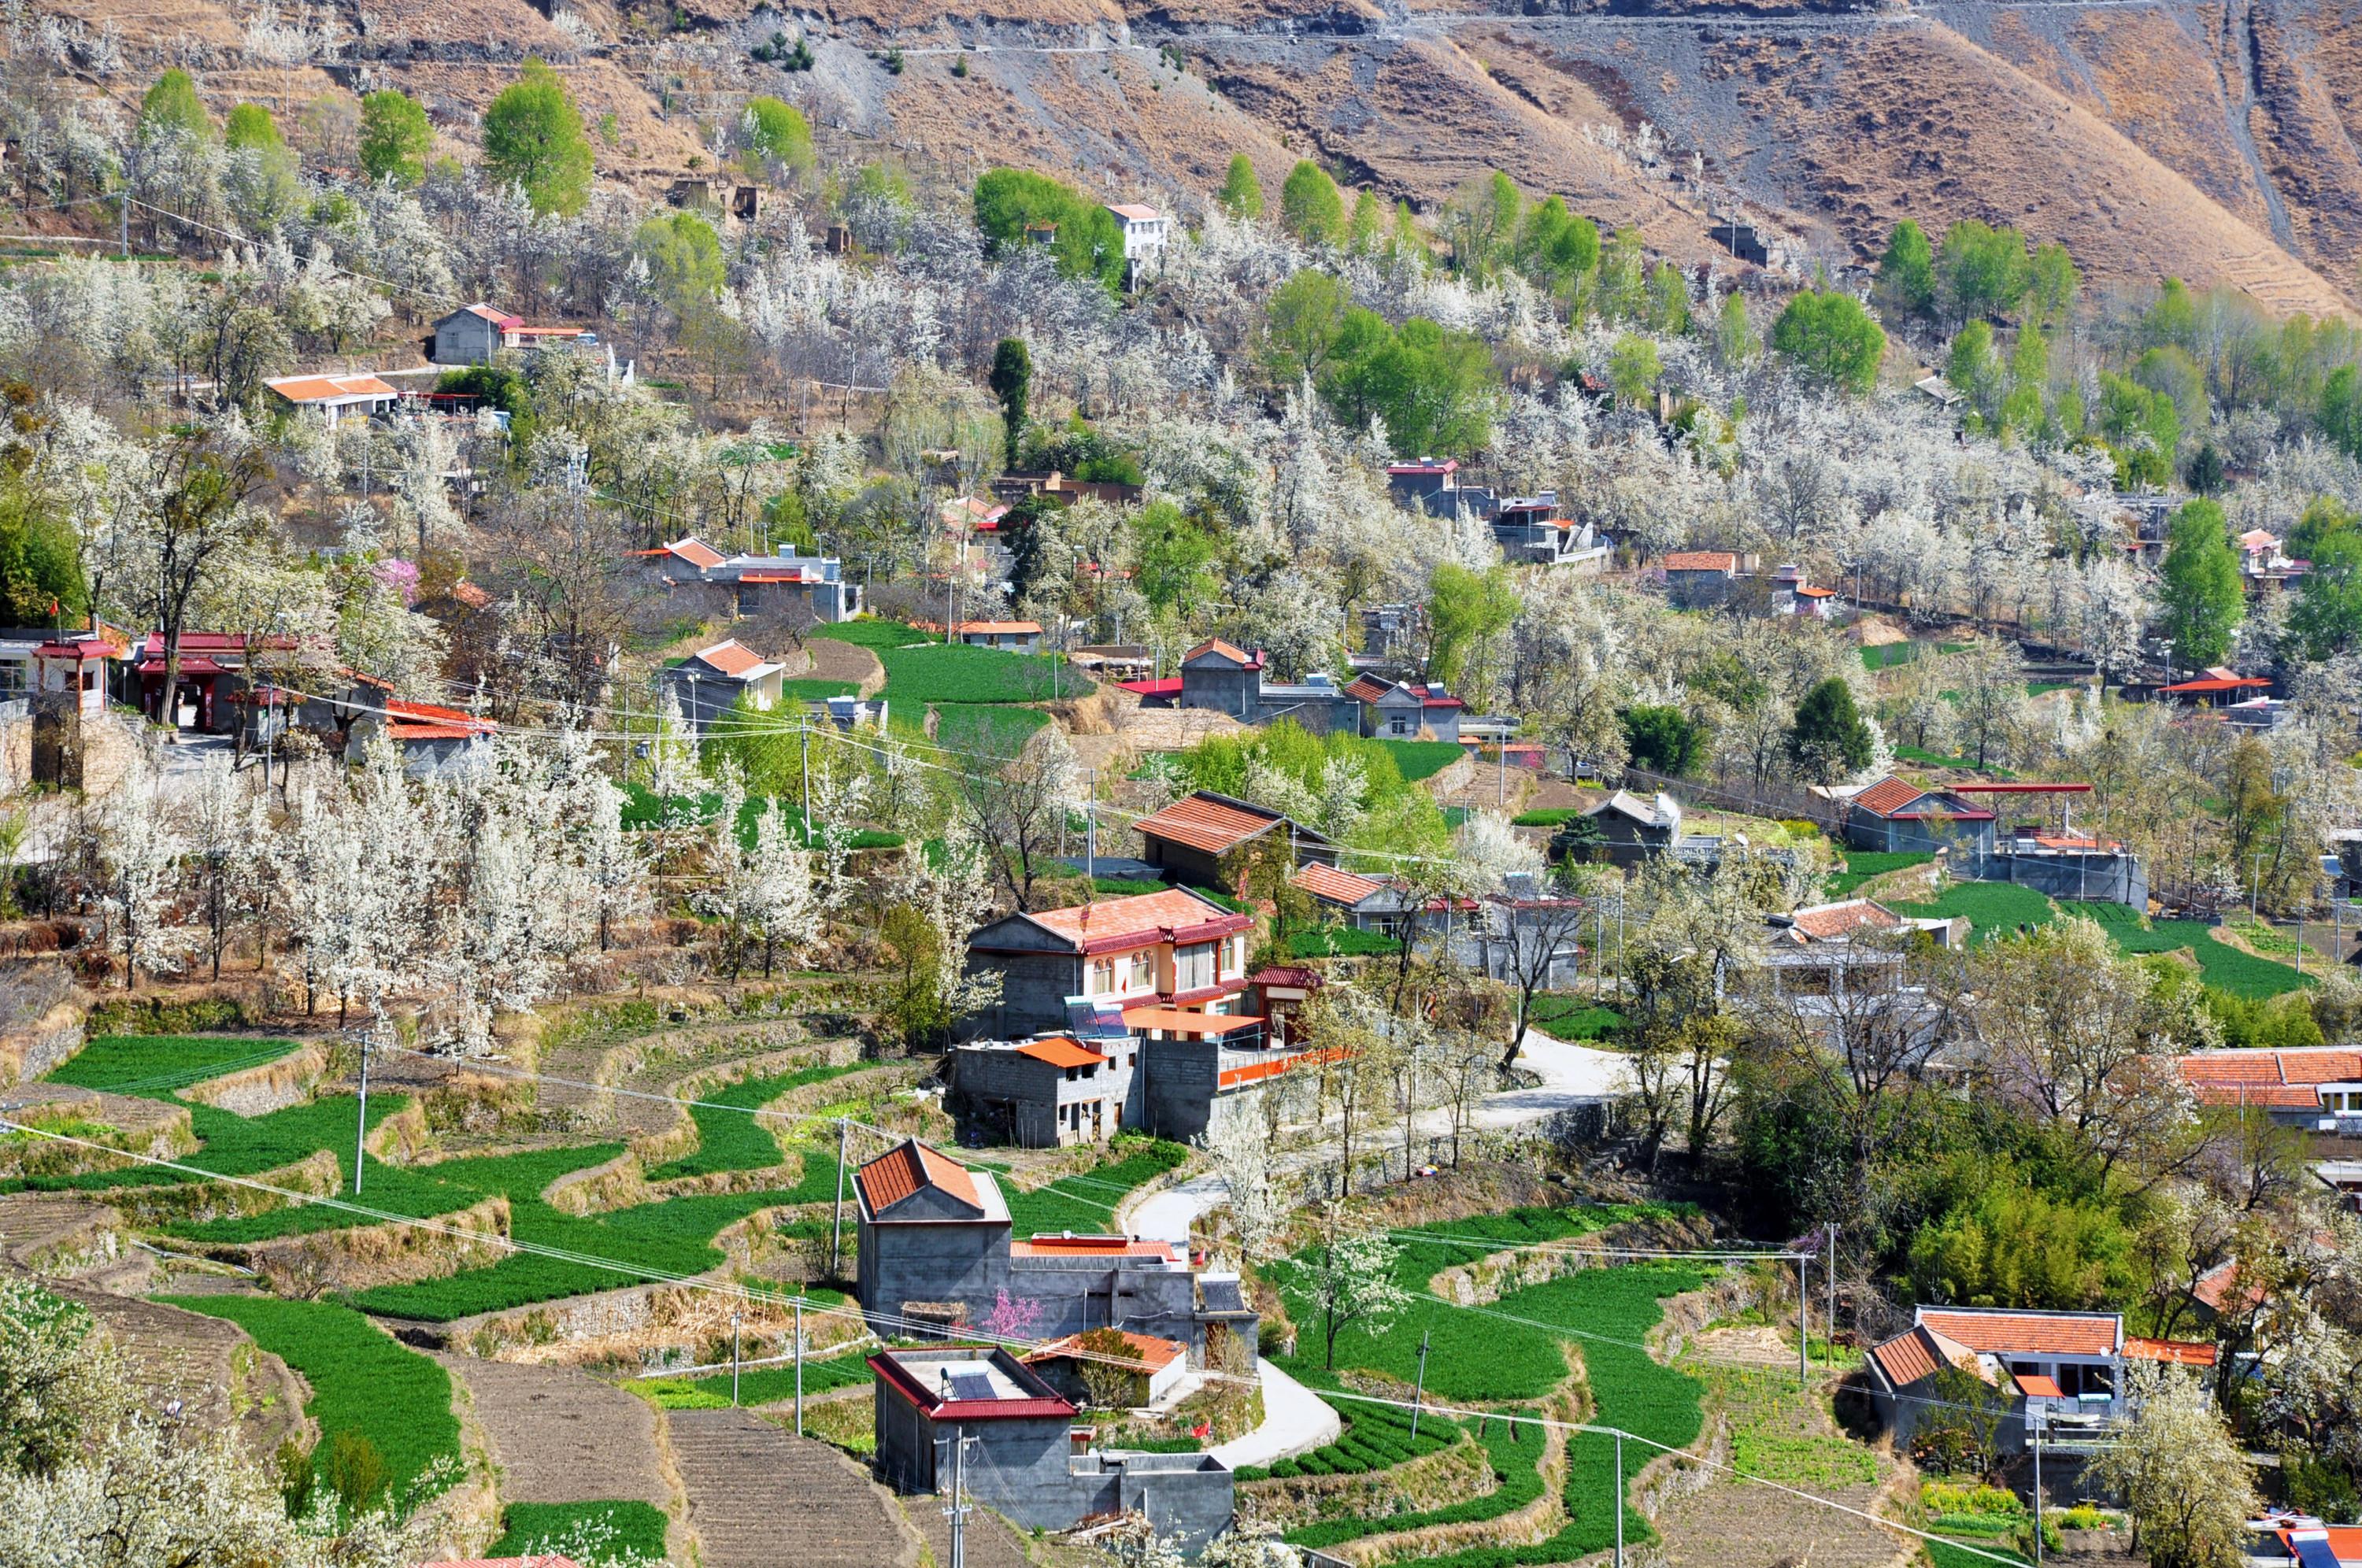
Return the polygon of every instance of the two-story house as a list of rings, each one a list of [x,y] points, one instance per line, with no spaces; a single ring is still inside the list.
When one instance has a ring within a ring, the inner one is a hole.
[[[1670,553],[1661,562],[1671,603],[1679,608],[1703,608],[1721,603],[1727,596],[1742,565],[1739,556],[1734,552],[1705,550]]]
[[[433,364],[447,366],[489,365],[502,349],[534,348],[584,341],[596,342],[596,336],[579,326],[529,326],[524,318],[479,302],[455,310],[434,323],[423,345],[425,358]]]
[[[709,614],[744,617],[763,614],[798,613],[815,623],[837,623],[854,618],[862,608],[862,588],[845,580],[837,558],[739,554],[726,555],[691,535],[657,548],[633,552],[643,564],[650,587],[698,596],[695,606]]]
[[[1057,910],[1014,913],[979,928],[969,937],[967,967],[971,973],[998,973],[1001,995],[984,1025],[1002,1037],[1068,1027],[1076,1003],[1126,1015],[1176,1012],[1238,1013],[1247,987],[1246,956],[1253,921],[1188,889],[1177,888]]]
[[[765,712],[778,706],[783,690],[784,666],[763,657],[734,638],[701,649],[661,673],[663,682],[687,723],[699,734],[710,728],[717,717],[741,705]]]
[[[2291,1049],[2222,1049],[2188,1054],[2177,1059],[2180,1074],[2200,1105],[2232,1110],[2250,1108],[2264,1111],[2276,1122],[2323,1135],[2362,1138],[2362,1050],[2326,1046]]]
[[[1396,739],[1427,738],[1458,742],[1465,701],[1449,692],[1440,682],[1393,682],[1369,673],[1358,676],[1343,689],[1361,704],[1359,729],[1364,736]]]

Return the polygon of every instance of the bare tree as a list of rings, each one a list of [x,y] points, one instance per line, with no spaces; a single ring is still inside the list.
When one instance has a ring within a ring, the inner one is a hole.
[[[952,777],[959,810],[995,875],[1021,911],[1032,909],[1036,884],[1051,870],[1056,850],[1081,790],[1073,755],[1058,725],[1046,726],[1018,756],[995,768],[963,769]]]
[[[1579,955],[1578,937],[1584,921],[1592,916],[1593,905],[1590,900],[1571,896],[1559,886],[1535,884],[1507,891],[1489,901],[1488,910],[1496,927],[1489,937],[1516,999],[1507,1046],[1500,1064],[1504,1072],[1514,1066],[1531,1020],[1535,995],[1547,988],[1562,964]]]

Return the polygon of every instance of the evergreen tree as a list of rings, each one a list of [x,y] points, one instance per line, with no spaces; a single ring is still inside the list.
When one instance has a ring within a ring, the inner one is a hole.
[[[1020,444],[1027,418],[1032,369],[1027,345],[1021,339],[1008,338],[998,343],[988,383],[1000,404],[1005,432],[1005,459],[1009,468],[1016,468]]]
[[[1789,756],[1799,775],[1826,783],[1870,767],[1874,754],[1873,739],[1858,709],[1850,686],[1842,677],[1830,677],[1810,690],[1796,707],[1788,742]]]
[[[1336,244],[1343,237],[1345,215],[1341,194],[1327,172],[1308,160],[1297,162],[1284,182],[1281,202],[1281,224],[1286,231],[1308,244]]]

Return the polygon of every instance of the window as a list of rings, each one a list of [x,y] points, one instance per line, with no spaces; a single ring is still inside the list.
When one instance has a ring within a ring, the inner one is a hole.
[[[1389,717],[1388,733],[1393,735],[1399,736],[1408,735],[1413,733],[1414,722],[1408,715],[1396,714]]]
[[[1127,988],[1134,990],[1153,989],[1155,981],[1155,956],[1153,949],[1143,949],[1131,955]]]
[[[1215,944],[1204,943],[1175,948],[1175,991],[1180,993],[1213,985],[1215,977]]]
[[[1111,957],[1100,957],[1090,961],[1088,992],[1092,994],[1107,994],[1117,990],[1118,960]]]
[[[1242,973],[1244,958],[1244,939],[1242,934],[1234,934],[1223,941],[1220,967],[1222,978],[1235,978]]]
[[[21,692],[27,689],[27,666],[20,663],[0,663],[0,693],[11,693]]]

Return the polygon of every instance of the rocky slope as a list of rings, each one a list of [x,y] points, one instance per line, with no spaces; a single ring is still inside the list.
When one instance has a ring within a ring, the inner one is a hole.
[[[89,84],[127,99],[152,63],[192,61],[214,94],[301,100],[325,89],[400,85],[426,99],[457,149],[472,141],[472,119],[527,52],[558,61],[602,130],[602,169],[647,182],[679,170],[709,125],[753,90],[801,101],[845,148],[891,151],[949,189],[988,161],[1021,160],[1116,194],[1203,199],[1233,151],[1253,158],[1270,192],[1297,157],[1311,155],[1388,196],[1430,204],[1495,166],[1610,222],[1637,222],[1670,255],[1704,261],[1712,215],[1740,209],[1784,237],[1796,264],[1864,259],[1902,215],[1931,226],[1971,215],[2065,241],[2095,282],[2145,285],[2168,273],[2244,288],[2274,311],[2348,311],[2362,298],[2361,6],[2355,0],[1957,0],[1860,10],[1794,0],[1689,5],[1680,0],[991,0],[955,10],[938,0],[831,0],[789,14],[762,0],[683,0],[679,8],[584,0],[562,27],[527,0],[398,0],[332,9],[335,57],[284,72],[247,56],[245,0],[33,0],[93,28],[113,17],[129,57],[114,83]],[[811,38],[816,69],[791,74],[751,57],[777,31]]]

